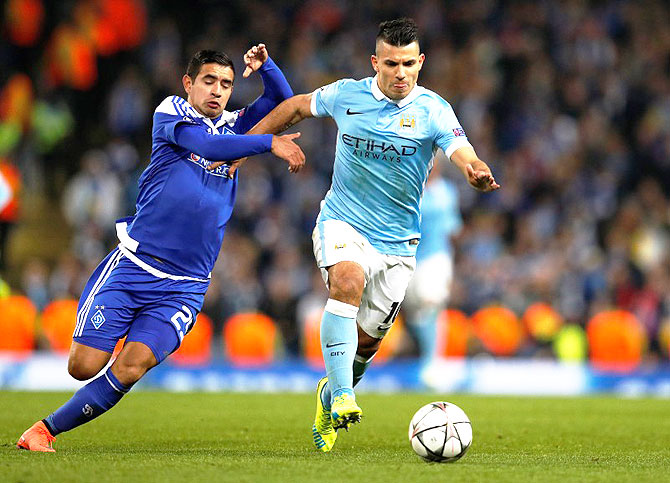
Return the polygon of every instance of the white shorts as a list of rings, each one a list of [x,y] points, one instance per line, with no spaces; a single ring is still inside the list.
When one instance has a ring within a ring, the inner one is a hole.
[[[449,296],[451,283],[453,272],[453,262],[450,256],[445,253],[437,253],[425,259],[418,263],[413,277],[407,289],[404,306],[406,310],[412,311],[427,307],[440,308],[446,304]]]
[[[360,265],[364,270],[366,283],[356,321],[363,331],[374,338],[382,339],[391,327],[400,309],[407,287],[415,268],[415,258],[410,256],[385,255],[378,252],[369,242],[348,223],[337,220],[328,220],[317,223],[312,236],[314,254],[324,281],[328,287],[328,275],[327,268],[343,261],[351,261]]]

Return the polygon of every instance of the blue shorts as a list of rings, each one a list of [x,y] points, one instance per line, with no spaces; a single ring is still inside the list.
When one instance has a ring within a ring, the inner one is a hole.
[[[158,277],[146,271],[129,259],[117,247],[98,266],[88,281],[79,302],[76,324],[73,336],[75,342],[111,353],[119,339],[127,336],[126,341],[136,341],[148,345],[159,363],[179,347],[183,338],[192,328],[203,303],[204,294],[209,283],[175,280]]]

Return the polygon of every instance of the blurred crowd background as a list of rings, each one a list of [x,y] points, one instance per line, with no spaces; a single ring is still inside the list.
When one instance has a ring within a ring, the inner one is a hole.
[[[484,196],[469,188],[455,168],[445,164],[443,174],[458,183],[464,227],[454,240],[455,273],[449,307],[455,327],[463,329],[449,355],[497,355],[581,359],[594,354],[601,343],[609,354],[628,354],[636,364],[667,359],[670,342],[670,5],[660,1],[509,1],[475,0],[464,2],[383,0],[263,1],[19,0],[4,1],[0,43],[0,270],[5,283],[2,292],[26,296],[39,314],[54,301],[77,298],[94,267],[115,244],[114,220],[133,213],[138,177],[149,161],[152,112],[165,96],[184,93],[180,81],[189,57],[201,47],[225,50],[241,69],[243,53],[252,45],[263,41],[297,93],[305,93],[342,77],[362,78],[372,75],[370,60],[379,21],[409,15],[420,25],[421,47],[427,58],[418,81],[450,101],[479,156],[490,164],[502,189]],[[213,355],[221,354],[222,328],[237,314],[262,312],[276,326],[280,357],[299,358],[307,351],[309,330],[327,295],[311,253],[311,230],[332,171],[336,127],[331,121],[309,120],[298,126],[308,165],[299,175],[290,175],[281,161],[269,155],[250,159],[241,170],[237,203],[203,310],[213,325]],[[256,75],[244,80],[239,74],[228,110],[242,107],[260,94],[262,86]],[[397,357],[415,354],[416,346],[399,330],[392,348]],[[36,347],[48,350],[49,341],[37,331]],[[599,322],[608,327],[594,339]]]

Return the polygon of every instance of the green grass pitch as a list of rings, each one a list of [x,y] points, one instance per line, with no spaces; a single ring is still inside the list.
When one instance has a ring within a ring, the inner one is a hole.
[[[34,393],[0,392],[0,482],[108,481],[178,482],[197,481],[272,482],[276,481],[353,482],[520,481],[667,481],[670,470],[670,401],[660,399],[572,398],[522,398],[424,394],[390,395],[362,394],[357,398],[364,411],[364,421],[348,433],[342,432],[331,454],[321,454],[312,448],[310,431],[314,407],[312,394],[289,394],[171,393],[138,391],[127,396],[118,406],[97,420],[58,437],[55,455],[16,450],[15,443],[22,431],[68,399],[69,393]],[[453,464],[427,464],[414,455],[406,438],[409,419],[419,407],[434,400],[446,400],[461,406],[473,421],[474,443],[464,458]]]

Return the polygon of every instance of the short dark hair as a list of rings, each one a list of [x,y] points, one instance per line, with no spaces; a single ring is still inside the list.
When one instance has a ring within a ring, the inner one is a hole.
[[[397,19],[382,22],[379,26],[379,31],[376,37],[377,41],[381,40],[390,45],[400,47],[408,45],[414,42],[418,42],[418,28],[416,23],[413,19],[404,17]]]
[[[202,65],[210,63],[214,63],[231,68],[234,75],[235,69],[232,61],[228,55],[219,51],[203,49],[195,53],[189,62],[187,67],[186,74],[194,81],[201,69]]]

